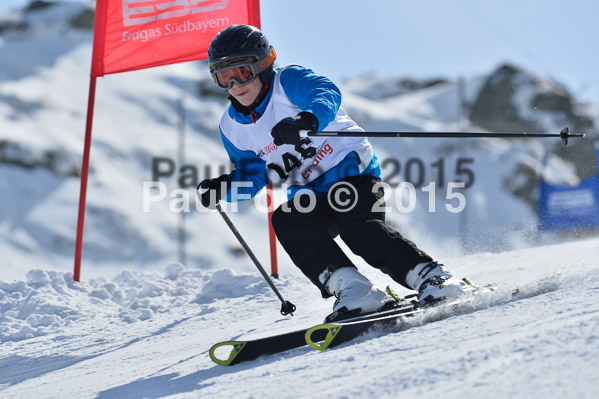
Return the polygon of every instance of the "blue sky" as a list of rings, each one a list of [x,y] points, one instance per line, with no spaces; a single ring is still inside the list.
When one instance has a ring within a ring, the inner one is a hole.
[[[599,103],[599,52],[593,43],[599,39],[599,0],[368,0],[303,0],[299,1],[261,0],[262,28],[276,49],[279,57],[278,65],[297,62],[337,81],[371,72],[379,72],[390,76],[433,77],[453,78],[487,73],[500,63],[508,61],[553,78],[562,83],[581,100]],[[28,0],[2,0],[0,10],[24,4]]]

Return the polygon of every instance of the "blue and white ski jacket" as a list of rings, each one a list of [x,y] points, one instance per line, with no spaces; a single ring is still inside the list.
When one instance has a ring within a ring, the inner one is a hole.
[[[380,178],[379,162],[368,140],[362,137],[315,137],[305,138],[301,146],[286,145],[276,146],[270,134],[272,127],[285,117],[294,116],[303,111],[311,112],[318,118],[320,130],[364,131],[346,113],[341,106],[341,93],[335,84],[326,77],[319,76],[309,69],[295,65],[275,69],[268,94],[252,115],[243,115],[231,105],[222,117],[219,128],[224,146],[235,168],[230,174],[231,181],[237,183],[224,199],[229,202],[250,199],[271,181],[288,185],[288,198],[292,198],[300,189],[310,189],[318,196],[326,193],[332,185],[344,177],[367,174]]]

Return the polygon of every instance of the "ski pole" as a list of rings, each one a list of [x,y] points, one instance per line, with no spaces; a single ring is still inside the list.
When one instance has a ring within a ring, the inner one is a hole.
[[[215,207],[238,240],[247,254],[251,259],[269,285],[275,293],[282,303],[281,312],[282,315],[290,315],[292,316],[297,307],[290,302],[285,300],[284,299],[264,269],[245,241],[228,216],[218,203]]]
[[[311,137],[399,137],[422,138],[518,138],[553,137],[559,137],[566,146],[570,137],[585,137],[585,134],[576,134],[570,133],[568,127],[564,127],[559,134],[515,132],[500,132],[496,133],[476,132],[371,132],[349,131],[320,131],[316,132],[308,131],[302,131],[300,135]]]

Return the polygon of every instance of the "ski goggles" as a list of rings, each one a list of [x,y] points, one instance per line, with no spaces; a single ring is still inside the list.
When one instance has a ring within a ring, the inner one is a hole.
[[[216,68],[210,71],[214,81],[221,89],[226,90],[232,88],[233,82],[240,86],[246,85],[254,81],[259,75],[261,73],[271,67],[276,58],[276,53],[272,45],[266,58],[252,62],[251,60],[246,59],[242,59],[235,63],[218,68]]]
[[[227,90],[232,88],[234,82],[235,83],[240,86],[244,86],[254,81],[258,75],[254,66],[254,64],[248,61],[216,69],[212,73],[213,79],[221,89]]]

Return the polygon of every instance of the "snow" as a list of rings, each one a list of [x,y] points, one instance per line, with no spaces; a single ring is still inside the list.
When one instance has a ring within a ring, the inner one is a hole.
[[[216,127],[228,100],[211,90],[212,83],[204,63],[188,63],[104,77],[98,80],[84,242],[82,283],[73,282],[72,273],[80,169],[91,55],[91,33],[70,28],[65,22],[85,6],[66,3],[24,15],[16,9],[9,18],[29,21],[30,30],[3,31],[0,40],[0,357],[0,398],[314,397],[594,397],[599,367],[598,238],[575,241],[573,235],[540,236],[536,231],[536,217],[531,205],[509,193],[505,186],[527,184],[514,170],[519,164],[541,172],[551,183],[577,183],[575,166],[553,154],[543,166],[547,145],[540,141],[420,139],[372,140],[392,188],[388,221],[456,274],[480,284],[497,283],[498,291],[455,316],[428,324],[417,317],[404,330],[385,335],[377,331],[322,354],[306,347],[226,368],[213,364],[207,350],[218,341],[257,338],[316,325],[331,311],[333,300],[321,300],[319,291],[297,270],[279,246],[280,280],[274,281],[284,297],[298,307],[293,318],[279,315],[280,304],[217,213],[195,209],[193,188],[179,189],[179,174],[161,178],[168,195],[144,212],[143,183],[151,181],[153,157],[177,158],[177,105],[182,99],[186,113],[185,163],[198,169],[198,180],[229,166]],[[395,77],[369,75],[341,83],[345,109],[367,130],[453,131],[468,127],[457,106],[459,83],[450,80],[417,90],[401,84]],[[476,182],[465,192],[466,210],[456,215],[446,209],[447,184],[437,187],[433,196],[417,187],[414,211],[399,212],[396,184],[407,179],[407,162],[423,162],[424,185],[441,180],[436,162],[443,159],[445,183],[467,178],[458,169],[459,159],[470,159]],[[268,259],[268,237],[263,196],[227,212],[260,261]],[[177,228],[182,216],[173,210],[177,198],[190,198],[190,212],[185,213],[187,261],[177,264]],[[371,268],[340,243],[362,272],[380,287],[390,285],[401,294],[410,293],[380,272]],[[472,101],[487,77],[479,76],[464,79],[465,101]],[[534,94],[524,85],[533,73],[526,71],[520,107]],[[541,121],[549,130],[562,123],[547,113]],[[520,287],[521,300],[508,301],[514,287]],[[599,106],[588,104],[588,112],[598,117]],[[275,203],[283,201],[284,193],[278,189]],[[550,82],[539,87],[552,91]]]
[[[0,390],[2,397],[20,398],[41,397],[115,398],[142,397],[392,397],[396,396],[432,398],[440,397],[593,397],[599,368],[599,304],[595,301],[599,284],[599,273],[596,264],[599,253],[599,239],[492,254],[484,253],[448,260],[447,264],[460,276],[466,276],[481,284],[496,282],[499,290],[482,298],[478,304],[456,316],[425,324],[419,319],[408,321],[411,328],[386,334],[375,331],[324,353],[305,347],[229,367],[215,365],[208,356],[208,349],[218,341],[251,339],[318,324],[333,302],[317,299],[318,293],[295,269],[288,269],[277,284],[285,298],[297,304],[296,316],[280,316],[278,299],[258,274],[237,274],[227,269],[205,272],[171,263],[163,273],[123,272],[112,280],[97,279],[75,284],[68,273],[30,270],[25,281],[0,284],[0,320],[2,343],[0,351]],[[379,285],[394,283],[369,267],[361,270]],[[514,287],[520,287],[520,300],[506,301]]]

